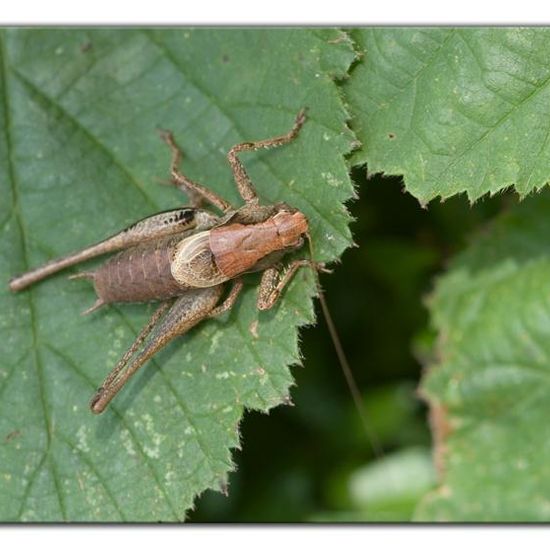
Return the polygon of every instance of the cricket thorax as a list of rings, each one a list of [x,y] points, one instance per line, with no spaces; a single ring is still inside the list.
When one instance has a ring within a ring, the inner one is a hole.
[[[252,224],[230,224],[215,228],[210,231],[210,246],[217,265],[221,272],[229,278],[254,269],[255,265],[268,255],[278,251],[291,250],[301,245],[303,241],[302,236],[308,232],[308,222],[304,214],[298,211],[291,211],[281,210],[263,222]]]
[[[198,233],[183,240],[176,247],[171,266],[171,272],[175,280],[183,285],[202,288],[219,284],[246,272],[252,271],[258,262],[275,252],[295,249],[302,244],[302,236],[308,231],[308,223],[306,218],[301,212],[281,210],[263,221],[256,223],[229,223]]]

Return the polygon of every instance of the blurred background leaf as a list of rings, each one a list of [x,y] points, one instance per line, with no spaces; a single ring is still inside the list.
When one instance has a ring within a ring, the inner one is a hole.
[[[550,517],[550,449],[548,385],[550,369],[550,248],[548,241],[550,226],[550,194],[546,192],[530,198],[502,214],[485,234],[476,239],[452,264],[447,274],[440,278],[430,304],[434,326],[438,333],[437,355],[423,384],[423,391],[431,403],[440,478],[438,489],[425,498],[417,513],[417,519],[448,521],[547,521]]]

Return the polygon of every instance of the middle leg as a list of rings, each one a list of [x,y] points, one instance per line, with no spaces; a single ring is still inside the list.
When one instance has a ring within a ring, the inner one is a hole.
[[[235,209],[231,204],[215,193],[203,186],[195,182],[180,172],[179,167],[182,157],[182,153],[173,136],[172,132],[165,130],[160,130],[160,135],[163,140],[170,148],[172,153],[171,168],[171,174],[172,180],[176,186],[180,187],[183,191],[187,193],[191,202],[195,206],[200,205],[203,198],[224,213]]]

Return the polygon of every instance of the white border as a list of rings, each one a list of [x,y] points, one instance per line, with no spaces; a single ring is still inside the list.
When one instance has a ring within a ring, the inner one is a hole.
[[[134,2],[129,10],[129,3],[98,0],[94,2],[19,0],[4,3],[0,15],[0,25],[119,25],[158,24],[165,25],[337,25],[343,26],[376,25],[411,25],[550,24],[550,5],[539,0],[525,0],[513,3],[500,3],[497,9],[493,3],[467,0],[452,3],[429,1],[391,1],[339,0],[335,3],[280,0],[251,3],[231,0],[225,2],[172,0],[155,0],[151,2]],[[257,548],[264,550],[287,548],[370,548],[411,548],[417,545],[423,550],[477,547],[515,548],[528,546],[530,550],[549,547],[550,531],[547,527],[412,527],[339,526],[325,527],[216,527],[189,526],[171,527],[84,527],[0,526],[0,536],[3,548],[15,548],[24,544],[39,548],[73,549],[144,548],[214,548],[222,550]]]
[[[4,0],[0,14],[0,25],[60,25],[73,24],[102,25],[113,24],[136,25],[142,24],[171,25],[332,25],[348,26],[369,25],[415,25],[514,24],[550,24],[550,3],[539,0],[523,0],[519,2],[484,2],[477,0],[463,0],[452,2],[429,0],[340,0],[336,2],[283,0],[266,0],[253,2],[241,0],[203,0],[197,1],[175,0],[161,0],[134,2],[118,2],[111,0],[98,0],[79,2],[72,0],[18,0],[14,2]]]
[[[58,550],[99,550],[130,548],[136,550],[161,548],[165,550],[178,549],[255,550],[308,549],[341,548],[347,550],[366,548],[402,549],[449,550],[469,548],[495,548],[501,549],[527,547],[531,550],[547,549],[550,536],[548,526],[531,527],[481,526],[371,526],[281,526],[277,527],[255,526],[240,527],[234,526],[186,526],[82,527],[43,527],[31,526],[16,528],[0,527],[0,537],[4,548],[30,547],[37,548],[54,548]]]

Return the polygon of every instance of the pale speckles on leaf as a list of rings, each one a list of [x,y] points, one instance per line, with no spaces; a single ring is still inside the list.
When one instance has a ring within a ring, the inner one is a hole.
[[[146,431],[148,432],[152,432],[153,430],[153,420],[150,414],[148,413],[144,413],[141,418],[143,419],[145,426]],[[135,423],[138,424],[138,422]]]
[[[257,339],[258,337],[258,328],[259,322],[256,318],[249,326],[249,331],[253,338]]]
[[[181,438],[179,442],[177,447],[176,454],[179,459],[182,459],[184,456],[185,451],[184,447],[186,446],[186,442],[184,438]]]
[[[262,386],[266,384],[268,381],[268,376],[267,378],[265,369],[261,368],[257,368],[255,371],[259,377],[260,383]]]
[[[515,465],[518,470],[526,470],[529,466],[529,462],[527,459],[523,458],[520,458],[516,461]]]
[[[176,472],[173,471],[173,469],[169,468],[167,472],[165,474],[164,479],[167,485],[171,485],[174,480],[175,480],[176,476]]]
[[[87,429],[85,425],[81,425],[78,430],[76,436],[77,434],[77,448],[81,451],[85,453],[89,452],[88,440],[88,436]]]
[[[216,352],[220,345],[220,342],[223,337],[223,333],[222,331],[219,331],[215,332],[211,339],[211,343],[210,348],[208,353],[211,355],[216,353]]]
[[[159,459],[160,457],[160,448],[158,445],[153,447],[151,447],[144,445],[143,450],[148,457],[152,459]]]
[[[146,413],[141,416],[143,423],[136,421],[135,424],[137,428],[143,427],[147,437],[143,439],[143,449],[146,455],[150,458],[156,459],[160,458],[161,443],[166,439],[166,434],[162,433],[155,428],[153,419],[150,413]]]
[[[110,343],[111,347],[108,352],[109,357],[109,361],[114,362],[118,361],[122,349],[127,343],[127,336],[126,331],[123,326],[118,325],[114,330],[114,334],[115,338],[112,338],[109,343]]]
[[[324,181],[326,181],[329,185],[333,187],[337,187],[342,186],[343,182],[337,178],[331,173],[326,173],[324,172],[320,174]]]
[[[121,438],[123,446],[129,456],[136,456],[136,450],[129,431],[127,429],[123,429],[121,432]]]

